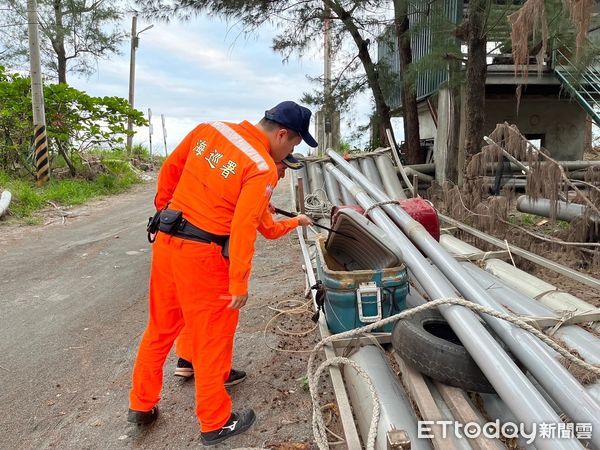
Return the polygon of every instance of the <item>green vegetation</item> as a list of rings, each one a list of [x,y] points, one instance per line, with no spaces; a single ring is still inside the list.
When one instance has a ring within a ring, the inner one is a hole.
[[[130,118],[135,126],[147,125],[142,113],[130,107],[127,100],[117,97],[94,97],[64,84],[45,84],[44,90],[50,169],[50,182],[42,188],[36,186],[32,152],[32,116],[30,82],[28,77],[9,73],[0,65],[0,191],[9,190],[12,194],[12,201],[6,216],[22,223],[37,223],[41,220],[34,214],[41,209],[54,206],[63,207],[81,204],[94,197],[121,192],[141,180],[133,164],[150,161],[149,151],[143,146],[137,144],[128,155],[122,147],[127,133],[127,122]]]
[[[513,225],[529,228],[535,226],[538,221],[544,218],[531,214],[525,213],[514,213],[516,214],[509,215],[506,220]]]
[[[35,213],[43,208],[50,207],[53,203],[58,206],[69,206],[82,204],[91,199],[100,196],[118,193],[141,181],[136,171],[126,159],[120,159],[120,152],[104,152],[105,157],[101,160],[103,165],[107,170],[91,179],[79,178],[53,179],[43,188],[37,187],[33,179],[24,179],[0,170],[0,191],[7,190],[11,192],[13,197],[7,214],[22,223],[31,224],[39,223],[39,219],[35,217]]]
[[[127,122],[130,118],[135,126],[142,126],[148,124],[143,114],[130,106],[126,99],[115,97],[95,97],[64,84],[45,84],[44,93],[49,155],[52,168],[56,167],[54,163],[57,158],[68,167],[72,177],[78,175],[77,164],[92,148],[114,149],[121,147],[127,135]],[[0,170],[14,174],[33,176],[34,172],[31,154],[32,128],[32,117],[30,79],[17,74],[9,74],[0,65]]]
[[[304,391],[309,391],[309,383],[308,378],[307,376],[303,376],[301,377],[296,379],[297,383],[298,381],[300,386]]]

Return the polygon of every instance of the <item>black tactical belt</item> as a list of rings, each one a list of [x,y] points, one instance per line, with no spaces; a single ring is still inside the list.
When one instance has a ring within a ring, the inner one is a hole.
[[[205,231],[188,222],[186,219],[182,219],[181,223],[177,230],[172,235],[180,238],[207,243],[214,243],[222,247],[224,247],[229,237],[225,235],[216,235]]]
[[[168,209],[164,209],[156,213],[154,217],[150,218],[147,230],[150,242],[154,242],[149,237],[158,231],[181,238],[206,243],[214,243],[222,247],[224,256],[227,256],[228,250],[228,242],[229,236],[225,235],[215,235],[195,226],[183,218],[181,211]]]

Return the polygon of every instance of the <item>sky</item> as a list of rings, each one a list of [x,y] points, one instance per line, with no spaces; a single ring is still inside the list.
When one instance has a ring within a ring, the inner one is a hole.
[[[283,100],[299,101],[303,93],[318,87],[307,79],[307,75],[315,77],[323,73],[322,55],[317,46],[311,54],[300,59],[293,55],[286,64],[282,62],[282,56],[270,49],[274,29],[262,28],[258,34],[247,37],[220,19],[199,17],[185,23],[154,23],[154,27],[142,33],[136,54],[135,107],[147,114],[150,107],[152,111],[153,151],[165,154],[160,114],[165,116],[168,152],[175,147],[180,140],[200,122],[222,120],[236,122],[244,120],[258,122],[266,110]],[[128,96],[129,62],[129,41],[122,44],[122,53],[98,63],[97,72],[88,78],[79,78],[71,74],[68,79],[70,84],[95,96]],[[148,146],[148,127],[136,130],[134,142]],[[365,122],[369,109],[369,99],[366,95],[357,103]],[[141,30],[152,23],[139,18],[136,29]],[[126,17],[122,27],[131,30],[131,17]],[[296,149],[306,152],[308,148],[304,143]],[[342,124],[342,134],[347,135],[350,131]]]

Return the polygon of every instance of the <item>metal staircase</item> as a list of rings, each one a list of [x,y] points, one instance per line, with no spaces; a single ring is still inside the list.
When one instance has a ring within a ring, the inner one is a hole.
[[[592,63],[583,68],[579,67],[575,60],[575,53],[567,47],[560,45],[554,50],[554,71],[555,75],[572,97],[576,99],[581,106],[598,126],[600,126],[600,58],[595,58]]]

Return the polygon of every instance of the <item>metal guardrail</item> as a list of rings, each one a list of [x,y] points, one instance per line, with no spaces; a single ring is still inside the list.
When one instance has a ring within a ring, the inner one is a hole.
[[[597,57],[585,68],[578,67],[578,63],[572,59],[575,53],[570,48],[557,40],[553,54],[554,70],[556,76],[561,82],[572,96],[576,99],[597,125],[600,125],[600,61]]]

